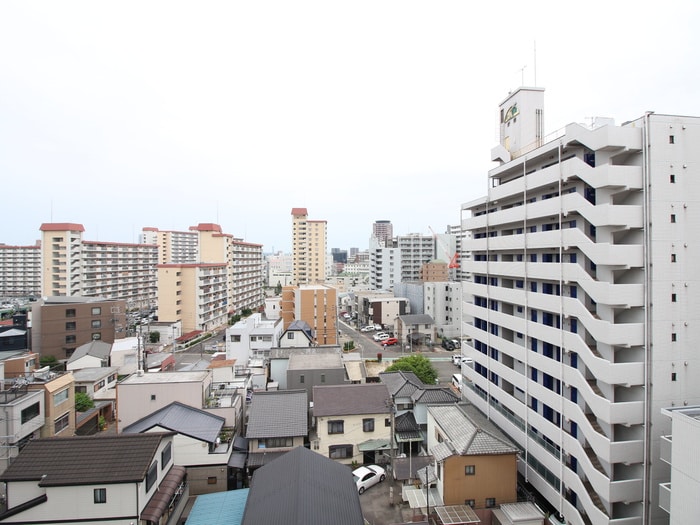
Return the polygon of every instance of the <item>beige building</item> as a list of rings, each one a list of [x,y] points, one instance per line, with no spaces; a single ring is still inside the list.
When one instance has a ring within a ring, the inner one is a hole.
[[[223,262],[206,264],[162,264],[157,266],[158,276],[159,320],[166,322],[181,322],[183,334],[197,330],[206,331],[211,330],[223,325],[227,322],[227,265]]]
[[[44,424],[40,432],[40,438],[57,436],[66,437],[74,436],[76,427],[75,408],[75,397],[74,378],[71,372],[63,373],[50,373],[43,378],[36,374],[32,377],[27,386],[29,391],[44,392]]]
[[[0,297],[12,297],[37,296],[41,294],[41,249],[39,243],[32,246],[12,246],[0,244]]]
[[[53,356],[60,361],[68,359],[78,346],[94,341],[102,341],[106,343],[112,343],[116,340],[124,338],[126,331],[126,302],[122,300],[109,300],[98,297],[48,297],[32,304],[32,350],[43,356]]]
[[[421,266],[420,276],[420,280],[424,282],[448,282],[448,264],[441,261],[432,261]]]
[[[197,262],[198,256],[198,236],[197,232],[191,231],[162,231],[156,228],[150,227],[146,227],[142,229],[141,242],[144,244],[154,244],[158,246],[158,264],[165,264],[171,263],[175,264],[181,264]]]
[[[155,304],[157,290],[155,268],[158,255],[157,245],[87,241],[83,241],[84,225],[72,223],[43,223],[40,228],[42,233],[41,244],[41,287],[43,296],[99,296],[111,299],[122,299],[132,306],[149,306]]]
[[[293,270],[293,282],[299,285],[324,283],[326,274],[327,234],[327,220],[309,220],[307,208],[292,208]]]
[[[305,321],[311,328],[316,343],[320,345],[336,345],[338,340],[337,309],[337,292],[335,288],[325,285],[303,285],[283,287],[280,316],[283,320],[285,330],[296,320]]]

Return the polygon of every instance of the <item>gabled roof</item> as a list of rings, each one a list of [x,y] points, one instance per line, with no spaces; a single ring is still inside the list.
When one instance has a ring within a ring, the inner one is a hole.
[[[313,396],[314,402],[313,413],[315,417],[350,415],[373,414],[390,414],[390,397],[386,385],[374,383],[359,384],[315,386],[313,390]]]
[[[178,402],[174,402],[129,425],[123,429],[121,433],[128,434],[143,433],[156,427],[160,427],[207,443],[215,443],[225,423],[225,418],[210,413]]]
[[[519,452],[518,448],[504,436],[498,436],[476,424],[458,405],[445,405],[441,406],[429,406],[428,411],[439,427],[445,434],[445,441],[434,446],[429,451],[439,461],[452,455],[482,455],[515,454]]]
[[[302,320],[295,320],[288,326],[286,330],[283,331],[283,335],[291,331],[295,331],[302,332],[310,341],[313,339],[312,334],[312,330],[309,324]]]
[[[109,357],[112,345],[98,340],[96,341],[92,341],[77,347],[71,356],[68,360],[69,364],[87,355],[101,359],[105,359]]]
[[[251,438],[286,437],[306,436],[308,432],[308,396],[306,390],[282,390],[278,391],[253,392],[249,413],[246,437]]]
[[[430,315],[426,314],[409,314],[399,316],[401,320],[404,324],[410,325],[417,324],[434,324],[434,320]]]
[[[125,483],[135,483],[143,480],[163,438],[173,433],[149,433],[145,434],[124,434],[105,436],[75,436],[64,438],[57,437],[37,439],[29,442],[0,477],[2,482],[40,481],[39,486],[58,486]]]
[[[448,388],[432,385],[424,385],[420,390],[416,390],[410,397],[414,404],[430,404],[453,403],[461,401],[461,398]]]
[[[417,390],[425,387],[424,383],[420,380],[414,372],[402,371],[397,371],[393,372],[383,372],[379,374],[380,381],[387,386],[389,393],[394,397],[410,397]]]
[[[298,447],[257,470],[253,477],[242,521],[242,525],[325,525],[331,523],[335,525],[362,525],[364,521],[356,486],[351,471],[348,467],[307,449],[303,447]]]

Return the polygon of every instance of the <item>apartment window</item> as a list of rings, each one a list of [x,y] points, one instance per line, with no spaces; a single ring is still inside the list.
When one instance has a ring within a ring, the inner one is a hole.
[[[97,332],[96,333],[92,333],[92,340],[101,340],[101,333]]]
[[[676,255],[677,254],[673,253],[671,255],[671,262],[673,263],[677,262]]]
[[[68,412],[54,420],[54,433],[57,434],[69,426],[69,414]]]
[[[340,434],[344,433],[344,420],[328,420],[328,434]]]
[[[158,465],[157,461],[154,461],[150,467],[146,475],[146,492],[149,492],[155,483],[157,479]]]
[[[150,401],[154,401],[156,400],[156,396],[155,394],[151,394],[150,399],[152,400]]]
[[[241,342],[241,336],[239,335],[231,335],[230,337],[230,341],[232,342],[239,343]]]
[[[96,488],[98,489],[94,489],[94,503],[97,504],[101,504],[106,503],[106,488]]]
[[[677,379],[677,373],[675,372],[674,371],[671,375],[671,381],[676,381]]]
[[[305,377],[302,373],[299,377],[299,380],[300,384],[304,384],[305,382]]]
[[[326,378],[325,374],[321,374],[321,383],[325,383],[326,382]]]
[[[216,485],[217,483],[217,477],[215,476],[209,476],[207,479],[207,484],[212,485]]]
[[[475,465],[466,465],[465,468],[465,475],[475,475]]]
[[[66,335],[65,338],[65,343],[68,344],[72,344],[76,342],[76,336],[74,335]]]
[[[677,334],[675,333],[671,333],[671,340],[672,342],[676,342],[677,340]]]
[[[390,418],[385,418],[385,427],[389,427],[391,426],[391,422]]]
[[[670,183],[674,183],[676,182],[675,175],[676,174],[670,174],[669,178],[670,182]]]
[[[487,508],[492,508],[496,506],[496,498],[486,498],[485,502]]]
[[[262,439],[258,440],[258,447],[263,449],[268,448],[288,448],[293,446],[293,437],[279,437],[277,438],[270,438]]]
[[[101,307],[92,307],[91,311],[92,315],[101,315]]]
[[[65,326],[65,330],[68,331],[75,331],[76,329],[76,323],[74,322],[66,322]]]
[[[294,332],[291,331],[287,333],[287,339],[291,340],[294,339]]]
[[[21,411],[21,424],[24,424],[30,421],[36,417],[40,415],[40,406],[38,402],[26,408]]]
[[[473,499],[466,499],[465,501],[465,505],[473,508],[475,505],[475,500]]]
[[[675,214],[671,214],[670,217],[670,222],[672,223],[676,223],[676,216]]]
[[[672,293],[671,296],[671,302],[677,302],[677,295],[676,293]]]
[[[374,432],[375,426],[375,422],[374,418],[367,418],[363,419],[363,431],[366,432]]]
[[[75,317],[76,315],[76,310],[74,309],[66,309],[65,314],[66,317],[68,318]]]
[[[353,445],[335,445],[333,446],[329,446],[329,458],[334,459],[345,459],[353,457]]]
[[[67,400],[68,400],[69,396],[69,389],[67,388],[63,390],[59,392],[58,392],[53,396],[54,406],[56,406],[62,403]]]
[[[673,135],[669,135],[669,144],[675,144],[675,136]]]

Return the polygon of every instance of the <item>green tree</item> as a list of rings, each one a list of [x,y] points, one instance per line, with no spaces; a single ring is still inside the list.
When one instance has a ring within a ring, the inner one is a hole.
[[[350,351],[354,349],[355,348],[355,344],[354,341],[350,340],[352,341],[346,341],[343,346],[344,351]]]
[[[51,355],[44,355],[46,356],[41,356],[39,361],[41,367],[48,366],[53,370],[59,371],[63,369],[63,365],[59,362],[55,356]]]
[[[153,331],[149,333],[149,342],[152,343],[158,343],[160,340],[160,332],[158,331]]]
[[[393,364],[386,369],[387,372],[398,371],[409,371],[414,372],[417,377],[425,384],[434,384],[438,376],[437,372],[430,361],[422,355],[418,354],[414,354],[397,359]]]
[[[274,291],[275,295],[279,296],[282,292],[282,287],[281,282],[278,281]]]
[[[85,393],[81,392],[77,392],[75,395],[75,407],[76,411],[80,412],[84,412],[94,407],[94,401]]]

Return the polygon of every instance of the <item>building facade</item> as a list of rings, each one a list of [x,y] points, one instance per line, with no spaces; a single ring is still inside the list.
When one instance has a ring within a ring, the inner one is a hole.
[[[40,296],[41,292],[41,251],[40,242],[32,246],[11,246],[0,243],[0,297],[6,298],[13,297]]]
[[[292,208],[293,283],[297,285],[306,284],[321,284],[325,282],[326,271],[327,237],[327,222],[323,220],[308,220],[308,213],[306,208]]]
[[[466,397],[524,449],[519,472],[557,510],[563,522],[575,524],[667,523],[668,517],[659,506],[659,482],[668,479],[668,465],[659,460],[661,407],[700,402],[700,384],[694,371],[700,364],[692,343],[700,336],[697,278],[691,267],[700,248],[692,242],[699,219],[700,186],[695,178],[699,159],[700,123],[699,118],[649,114],[618,127],[608,120],[598,120],[588,127],[573,123],[545,138],[543,131],[543,89],[521,87],[502,102],[499,145],[492,150],[492,158],[501,164],[491,171],[488,196],[463,205],[462,228],[471,234],[466,247],[473,257],[462,265],[474,278],[464,282],[464,314],[474,319],[463,326],[464,334],[472,337],[473,368],[463,367]]]
[[[338,324],[337,291],[334,287],[323,285],[304,285],[302,286],[291,286],[283,288],[280,315],[284,323],[284,330],[287,330],[294,321],[305,321],[310,328],[315,344],[322,345],[336,345],[338,340]]]
[[[151,306],[155,304],[157,289],[155,267],[158,255],[157,245],[102,242],[82,240],[84,229],[82,224],[68,223],[43,223],[41,227],[41,279],[43,296],[99,296],[109,299],[122,299],[135,306]]]
[[[101,341],[109,344],[126,336],[126,300],[109,300],[96,297],[91,298],[81,297],[49,297],[32,304],[32,350],[41,356],[54,356],[58,361],[66,360],[71,356],[77,347],[92,341]]]
[[[373,224],[372,236],[377,239],[380,244],[386,246],[392,242],[393,236],[393,226],[390,220],[376,220]]]

